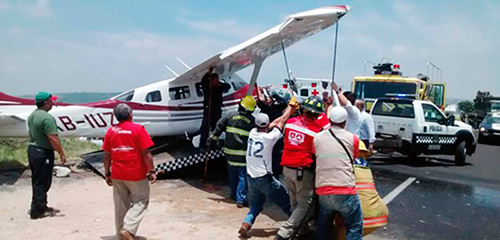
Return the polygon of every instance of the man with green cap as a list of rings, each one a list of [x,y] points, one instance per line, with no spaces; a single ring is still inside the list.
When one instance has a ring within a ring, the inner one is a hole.
[[[27,151],[28,155],[29,165],[32,172],[32,199],[30,213],[31,219],[36,219],[54,215],[59,211],[47,206],[47,193],[50,188],[52,180],[52,175],[54,164],[54,150],[58,152],[63,165],[66,161],[66,157],[58,136],[58,131],[55,119],[52,115],[48,113],[52,108],[57,97],[45,92],[39,92],[35,98],[37,109],[32,112],[28,118],[29,135],[30,137],[29,146]]]

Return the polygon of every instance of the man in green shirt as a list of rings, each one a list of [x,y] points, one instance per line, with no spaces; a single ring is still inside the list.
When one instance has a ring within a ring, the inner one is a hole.
[[[54,215],[59,211],[47,206],[47,193],[50,188],[52,180],[52,175],[54,164],[54,150],[59,153],[62,164],[66,163],[66,158],[58,136],[58,132],[56,122],[54,117],[48,113],[52,108],[57,97],[45,92],[39,92],[35,98],[37,109],[32,112],[28,118],[29,135],[30,137],[29,146],[27,151],[28,155],[29,165],[32,172],[32,187],[33,193],[30,212],[31,219],[36,219]]]

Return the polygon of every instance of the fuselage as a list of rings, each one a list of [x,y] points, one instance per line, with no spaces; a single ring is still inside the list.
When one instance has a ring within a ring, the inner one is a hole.
[[[200,80],[184,81],[174,81],[170,79],[161,81],[125,92],[108,100],[78,105],[64,104],[56,104],[49,113],[55,117],[60,135],[81,137],[102,138],[109,127],[118,123],[113,114],[113,108],[119,103],[126,102],[133,110],[133,122],[143,124],[152,137],[165,136],[175,136],[194,133],[199,130],[203,116],[203,94],[201,87]],[[24,120],[0,125],[0,137],[28,137],[28,131],[26,121],[30,113],[36,108],[33,100],[12,98],[10,99],[0,99],[0,113],[4,116],[9,115]],[[223,94],[223,114],[237,110],[240,99],[246,95],[249,85],[238,76],[234,74],[229,76],[221,76],[221,80],[230,84],[231,88]]]

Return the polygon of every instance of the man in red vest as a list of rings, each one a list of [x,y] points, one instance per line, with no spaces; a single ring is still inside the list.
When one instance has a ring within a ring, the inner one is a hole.
[[[326,116],[323,114],[324,108],[321,98],[315,96],[311,96],[302,103],[303,111],[302,115],[288,120],[285,127],[284,146],[281,164],[284,168],[283,172],[290,197],[290,201],[292,208],[292,213],[289,219],[283,225],[276,236],[275,240],[289,239],[292,235],[294,230],[298,228],[301,222],[306,216],[314,188],[314,163],[313,140],[316,134],[327,127],[328,122]]]

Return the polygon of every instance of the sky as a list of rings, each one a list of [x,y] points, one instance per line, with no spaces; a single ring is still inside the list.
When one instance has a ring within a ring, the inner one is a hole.
[[[180,58],[190,66],[194,66],[222,51],[240,43],[283,22],[288,15],[328,5],[350,5],[353,9],[340,20],[336,74],[335,81],[349,89],[353,78],[362,74],[372,75],[371,64],[365,64],[366,60],[377,63],[387,59],[401,65],[401,71],[407,76],[415,76],[419,73],[427,73],[427,63],[431,62],[443,70],[443,80],[447,85],[447,97],[472,99],[478,90],[488,90],[493,94],[500,95],[500,79],[493,69],[500,64],[500,0],[455,1],[404,0],[358,1],[270,1],[264,0],[242,1],[169,1],[105,1],[99,0],[77,1],[54,1],[46,0],[28,1],[0,0],[0,91],[14,95],[34,94],[39,91],[60,92],[120,92],[175,76],[164,67],[165,63],[180,74],[188,70],[175,59]],[[331,27],[286,49],[290,68],[296,77],[331,78],[335,27]],[[283,56],[280,52],[266,60],[259,75],[258,84],[281,84],[287,76]],[[248,79],[252,68],[248,68],[239,75]]]

